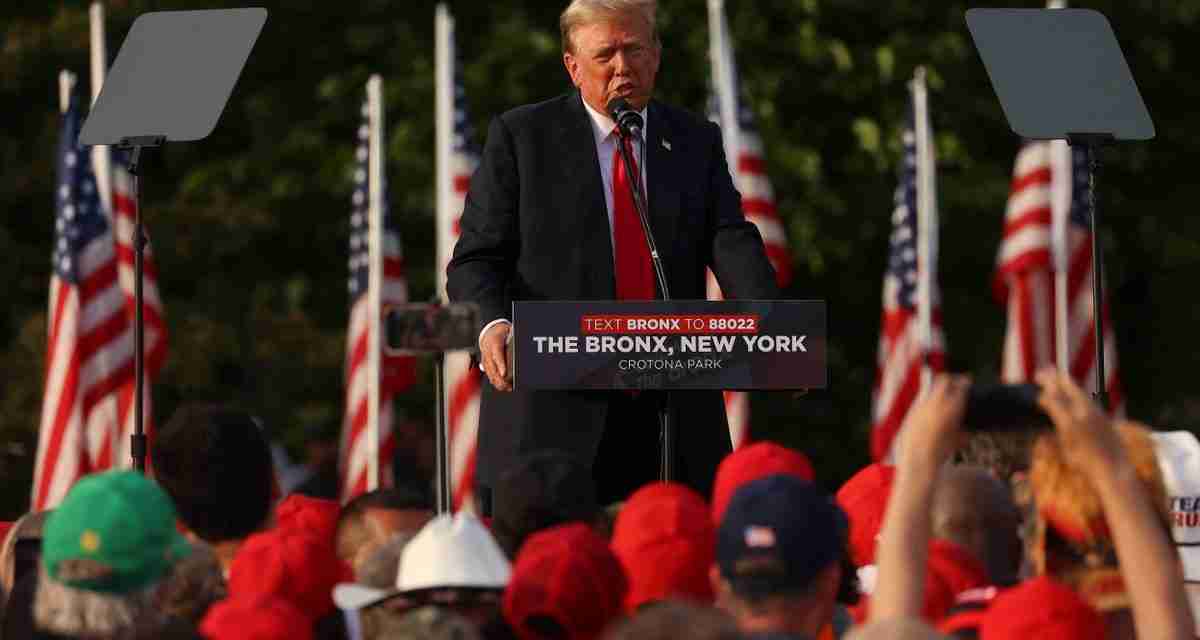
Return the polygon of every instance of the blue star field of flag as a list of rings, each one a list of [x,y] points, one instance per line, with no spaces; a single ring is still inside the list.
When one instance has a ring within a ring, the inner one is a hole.
[[[349,263],[349,277],[348,286],[351,305],[368,290],[370,266],[369,253],[369,214],[370,172],[369,158],[370,136],[370,118],[368,105],[364,103],[362,110],[362,121],[358,129],[353,177],[354,185],[352,196]],[[382,205],[385,236],[396,234],[400,232],[390,220],[386,179],[383,185]],[[388,240],[384,238],[384,249],[387,250]]]
[[[758,133],[758,129],[753,110],[747,105],[745,101],[739,98],[737,106],[738,114],[738,122],[739,130],[744,133]],[[708,116],[711,121],[720,123],[720,107],[715,93],[710,93],[708,99]]]
[[[737,106],[739,127],[742,132],[758,132],[753,111],[746,103],[745,101],[739,98]]]
[[[56,236],[52,258],[54,268],[58,276],[69,282],[79,282],[79,256],[87,245],[108,231],[109,224],[102,211],[89,150],[78,143],[80,123],[76,101],[72,99],[69,109],[63,116],[61,135],[58,150],[55,232]]]
[[[901,308],[915,309],[915,296],[918,283],[917,240],[917,177],[916,173],[917,153],[914,115],[910,108],[903,135],[903,160],[899,172],[899,181],[894,194],[893,229],[889,244],[889,257],[886,277],[896,281],[897,300],[893,302]]]
[[[453,97],[454,109],[453,116],[454,120],[453,135],[453,152],[476,155],[478,151],[473,143],[474,137],[474,129],[471,124],[468,115],[466,97],[462,74],[461,64],[456,59],[454,67]]]

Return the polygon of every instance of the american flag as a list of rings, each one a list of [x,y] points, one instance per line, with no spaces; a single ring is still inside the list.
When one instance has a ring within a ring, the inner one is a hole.
[[[1036,141],[1024,143],[1018,153],[1006,213],[995,278],[996,297],[1007,306],[1007,323],[1002,362],[1002,381],[1009,383],[1031,382],[1037,369],[1058,364],[1059,340],[1066,355],[1066,367],[1073,379],[1087,389],[1096,390],[1095,352],[1096,346],[1092,281],[1094,276],[1091,232],[1087,196],[1088,179],[1087,150],[1069,147],[1065,141]],[[1111,410],[1122,411],[1124,401],[1118,371],[1115,339],[1106,300],[1104,309],[1106,384]],[[1057,278],[1065,288],[1066,331],[1059,337],[1056,275],[1065,274],[1065,278]],[[1056,255],[1061,255],[1063,268],[1056,268]],[[1056,220],[1061,233],[1055,234]]]
[[[63,116],[57,158],[55,238],[50,286],[46,376],[31,504],[34,511],[55,507],[79,477],[112,465],[114,435],[121,432],[115,399],[132,380],[134,369],[134,342],[133,327],[119,280],[119,258],[112,228],[103,211],[89,152],[78,144],[79,111],[73,98]]]
[[[747,220],[755,224],[763,238],[768,257],[776,271],[780,288],[788,286],[792,276],[792,262],[785,229],[777,211],[773,188],[766,170],[764,147],[754,120],[753,111],[741,101],[734,53],[725,17],[722,0],[709,0],[709,16],[714,93],[709,100],[709,118],[720,125],[735,184],[742,196],[742,210]],[[750,406],[748,393],[725,391],[724,398],[732,445],[735,449],[745,444],[750,436]],[[711,271],[708,276],[708,299],[719,300],[724,297]],[[736,113],[736,117],[728,118],[722,106],[727,101]]]
[[[447,266],[460,233],[460,221],[471,176],[479,162],[478,153],[472,143],[474,135],[468,116],[460,66],[456,54],[453,19],[444,5],[438,5],[436,22],[438,39],[438,115],[438,196],[437,213],[439,294],[446,300],[445,275]],[[472,507],[474,486],[481,375],[467,353],[454,352],[446,354],[445,371],[446,422],[448,434],[452,506],[454,510]]]
[[[924,171],[933,172],[932,144],[927,110],[917,98],[918,81],[914,81],[913,98],[903,134],[903,160],[895,193],[892,217],[893,230],[889,243],[889,256],[883,284],[883,306],[875,383],[873,393],[873,421],[871,437],[872,457],[878,461],[888,458],[893,441],[899,432],[905,418],[922,391],[923,369],[933,372],[944,370],[944,339],[941,328],[940,295],[936,282],[936,250],[922,256],[920,232],[929,233],[931,250],[937,232],[935,207],[931,207],[929,228],[922,230],[919,223],[918,203],[923,194],[930,202],[936,202],[936,193],[921,194],[921,163],[926,161]],[[927,344],[919,316],[922,277],[929,284],[930,336]],[[919,138],[919,129],[925,133],[926,140]],[[918,153],[923,146],[927,153]],[[918,118],[924,119],[919,128]]]
[[[369,105],[363,104],[362,121],[357,133],[349,242],[349,282],[350,317],[345,364],[346,399],[340,447],[343,502],[368,491],[368,466],[370,447],[367,436],[370,376],[368,352],[371,311],[369,298],[370,266],[369,253],[370,223],[370,145],[371,121]],[[411,358],[381,357],[379,380],[379,477],[381,487],[391,483],[391,462],[396,445],[392,429],[392,399],[396,393],[412,385],[415,380],[415,364]],[[383,182],[383,271],[381,297],[383,304],[407,302],[408,296],[399,229],[388,214],[386,182]]]

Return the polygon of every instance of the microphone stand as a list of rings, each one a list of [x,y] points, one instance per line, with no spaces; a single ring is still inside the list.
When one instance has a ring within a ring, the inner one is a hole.
[[[627,123],[618,122],[617,130],[627,178],[633,189],[634,202],[647,244],[662,300],[667,301],[671,300],[665,269],[659,254],[649,219],[645,193],[640,178],[640,171],[634,171],[632,146],[642,143],[640,127],[636,130],[638,135],[634,135]],[[665,390],[662,395],[659,411],[660,441],[660,482],[670,482],[675,475],[675,435],[673,422],[671,416],[671,391]]]

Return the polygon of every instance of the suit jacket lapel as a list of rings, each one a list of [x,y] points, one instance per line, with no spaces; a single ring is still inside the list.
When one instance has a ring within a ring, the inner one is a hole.
[[[584,273],[580,275],[585,285],[585,291],[596,299],[614,299],[616,294],[613,248],[604,189],[591,121],[577,90],[568,102],[567,112],[561,124],[562,158],[567,184],[573,185],[576,193],[570,201],[575,202],[576,211],[551,212],[551,215],[570,215],[578,217],[581,228],[576,237],[578,249],[583,255]]]
[[[645,153],[646,157],[647,195],[650,219],[656,242],[669,280],[671,272],[670,258],[675,254],[673,243],[677,236],[676,229],[680,215],[680,190],[677,172],[677,163],[672,156],[672,131],[660,105],[652,100],[647,113],[647,136]]]

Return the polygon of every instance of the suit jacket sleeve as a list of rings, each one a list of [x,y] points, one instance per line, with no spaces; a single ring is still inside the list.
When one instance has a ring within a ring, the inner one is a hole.
[[[711,233],[710,266],[726,298],[770,300],[780,298],[774,269],[768,260],[763,240],[756,226],[745,219],[741,206],[741,196],[735,188],[726,160],[719,127],[712,123],[706,123],[712,142],[712,154],[717,160],[709,165],[713,168],[709,177],[712,193],[709,216]]]
[[[511,318],[511,302],[510,283],[518,255],[517,214],[519,202],[518,170],[512,133],[501,118],[495,118],[490,125],[480,164],[471,180],[460,224],[460,235],[447,269],[447,294],[452,301],[473,302],[479,305],[481,325],[477,329],[498,318]]]

